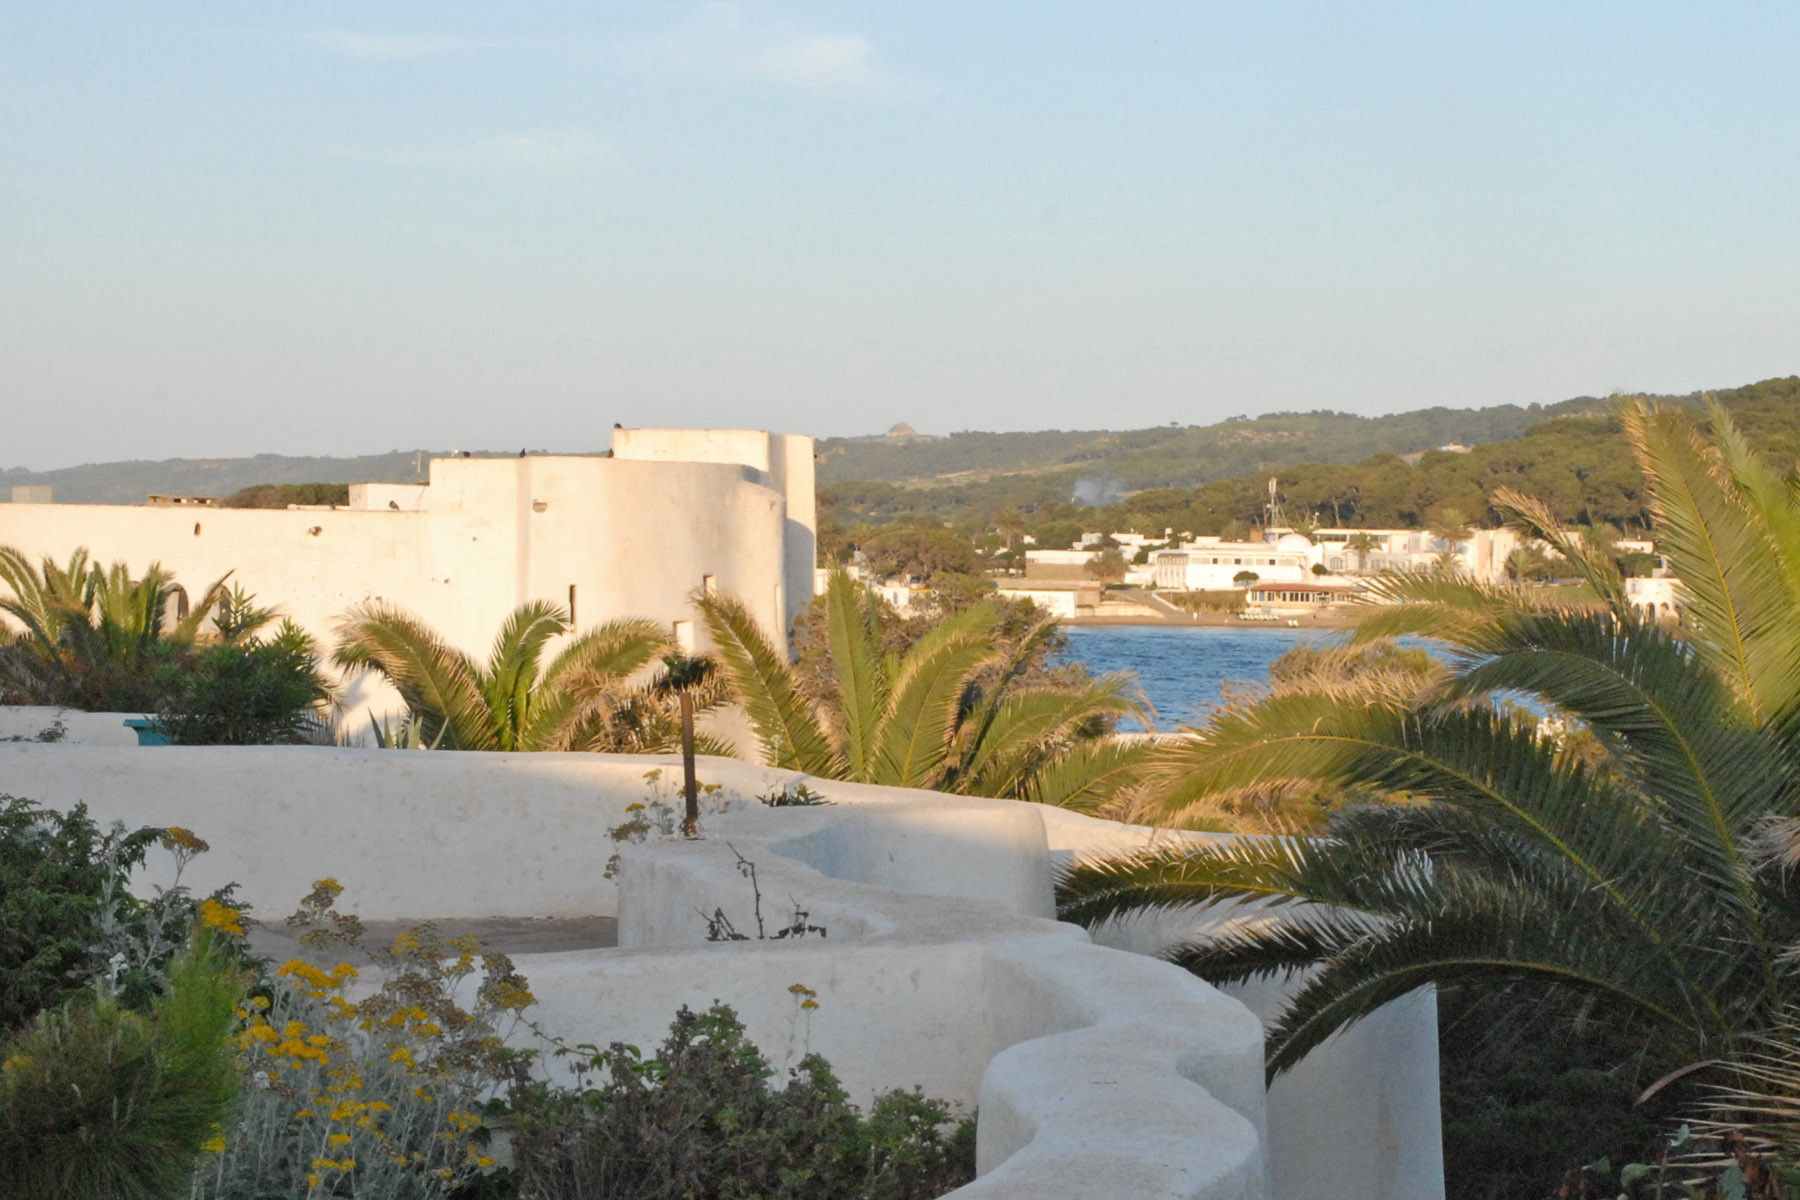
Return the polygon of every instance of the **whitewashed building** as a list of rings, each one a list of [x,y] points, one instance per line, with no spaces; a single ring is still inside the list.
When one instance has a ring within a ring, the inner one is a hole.
[[[1267,542],[1229,541],[1216,537],[1200,537],[1178,549],[1154,551],[1151,556],[1157,588],[1188,591],[1233,589],[1244,586],[1235,578],[1246,571],[1256,576],[1258,582],[1300,582],[1310,578],[1312,565],[1318,561],[1318,548],[1301,535],[1286,532]]]
[[[159,561],[193,594],[225,574],[329,645],[336,618],[359,601],[382,600],[412,611],[458,648],[483,655],[509,611],[526,600],[549,600],[570,610],[581,628],[624,616],[667,621],[685,646],[702,645],[690,597],[707,587],[734,594],[779,642],[812,595],[815,519],[812,438],[758,431],[617,429],[610,456],[529,455],[517,458],[441,458],[430,461],[430,485],[353,485],[351,506],[286,510],[24,503],[0,504],[0,544],[61,563],[82,546],[100,563],[124,560],[135,572]]]

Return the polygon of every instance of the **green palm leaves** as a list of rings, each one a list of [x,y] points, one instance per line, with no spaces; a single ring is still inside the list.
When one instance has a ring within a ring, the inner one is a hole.
[[[639,738],[653,745],[620,747],[622,719],[642,734],[648,724],[643,709],[651,701],[629,689],[628,680],[670,648],[670,640],[657,624],[644,620],[617,620],[573,636],[546,665],[542,660],[551,642],[570,631],[567,615],[552,603],[536,601],[518,607],[505,622],[484,664],[449,646],[423,622],[391,605],[373,601],[352,608],[338,623],[339,645],[333,659],[341,668],[376,670],[396,688],[407,707],[412,742],[441,748],[467,750],[668,749],[666,736]]]
[[[1736,689],[1760,721],[1788,719],[1800,705],[1800,554],[1800,510],[1793,478],[1785,479],[1755,457],[1720,406],[1708,405],[1716,436],[1710,444],[1681,416],[1636,405],[1622,411],[1627,433],[1651,483],[1651,510],[1658,526],[1659,543],[1683,585],[1683,620],[1695,634],[1694,645],[1704,660]]]
[[[154,676],[169,651],[189,648],[218,604],[227,596],[223,578],[207,588],[198,601],[179,612],[188,596],[172,575],[154,562],[137,578],[122,561],[104,567],[90,561],[86,549],[75,550],[66,566],[46,558],[36,567],[18,550],[0,546],[0,580],[13,594],[0,600],[0,608],[23,628],[0,648],[0,693],[11,693],[28,703],[60,705],[94,711],[142,711],[154,707],[162,693]]]
[[[1062,884],[1064,914],[1093,924],[1140,910],[1245,903],[1286,906],[1282,922],[1243,921],[1176,951],[1175,959],[1211,980],[1229,981],[1308,971],[1268,1039],[1271,1071],[1288,1068],[1333,1032],[1425,982],[1510,986],[1521,1003],[1577,1000],[1677,1062],[1728,1056],[1745,1034],[1767,1027],[1793,993],[1787,957],[1800,938],[1800,896],[1790,872],[1761,848],[1800,818],[1800,749],[1793,732],[1800,690],[1800,511],[1794,486],[1755,460],[1718,409],[1712,445],[1682,419],[1635,404],[1622,411],[1661,522],[1657,541],[1683,578],[1685,638],[1638,619],[1609,560],[1551,523],[1540,505],[1514,494],[1496,498],[1518,528],[1549,542],[1585,576],[1603,605],[1599,611],[1536,604],[1529,593],[1444,576],[1384,580],[1385,608],[1360,635],[1426,632],[1447,646],[1451,675],[1421,697],[1373,688],[1289,692],[1223,715],[1163,759],[1172,807],[1224,789],[1298,779],[1401,803],[1340,811],[1326,839],[1217,842],[1076,868]]]
[[[1137,780],[1146,749],[1097,741],[1116,719],[1140,711],[1122,679],[1105,679],[1074,686],[1027,683],[1028,667],[1039,657],[1054,626],[1041,622],[1009,646],[997,636],[998,612],[980,604],[942,621],[898,657],[883,652],[880,603],[845,573],[833,574],[826,593],[826,632],[830,655],[830,695],[818,703],[738,601],[724,595],[701,596],[697,603],[769,762],[826,778],[990,796],[1006,796],[1092,809],[1118,796]]]

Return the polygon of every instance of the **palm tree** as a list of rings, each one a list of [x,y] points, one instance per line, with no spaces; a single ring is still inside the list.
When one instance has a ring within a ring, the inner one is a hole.
[[[665,706],[644,687],[632,690],[628,679],[672,647],[670,639],[655,622],[628,619],[608,622],[572,637],[545,667],[541,661],[550,641],[571,631],[568,615],[553,603],[535,600],[518,607],[505,622],[484,664],[451,647],[417,618],[389,604],[373,600],[352,608],[337,624],[336,665],[349,670],[373,670],[384,676],[400,694],[409,712],[401,736],[412,744],[458,750],[534,751],[539,750],[661,751],[674,748]]]
[[[684,837],[693,838],[699,835],[694,695],[714,673],[715,664],[707,657],[670,654],[664,657],[664,670],[653,685],[654,695],[675,697],[679,703],[681,748],[683,771],[684,816],[681,829]]]
[[[1444,505],[1436,508],[1430,513],[1428,531],[1432,537],[1444,543],[1446,550],[1453,553],[1457,545],[1469,538],[1473,530],[1464,513],[1454,506]]]
[[[73,552],[66,566],[46,558],[35,568],[21,551],[0,546],[0,579],[12,592],[0,605],[21,626],[0,649],[0,693],[10,693],[29,703],[58,705],[93,711],[144,711],[155,706],[163,692],[155,676],[173,652],[193,646],[208,618],[227,596],[224,577],[207,588],[197,604],[188,604],[186,592],[160,564],[152,563],[141,577],[133,577],[127,564],[118,561],[105,568],[91,562],[85,547]]]
[[[696,598],[729,677],[755,728],[766,762],[824,778],[1028,800],[1081,809],[1096,809],[1133,785],[1149,749],[1104,738],[1114,720],[1143,711],[1121,676],[1075,684],[1027,683],[1029,669],[1054,633],[1053,622],[1039,621],[1008,646],[995,633],[1002,616],[986,601],[943,619],[900,656],[883,654],[881,603],[841,571],[827,586],[826,607],[832,681],[828,704],[810,697],[796,669],[780,654],[739,601],[720,594]]]
[[[1366,568],[1367,554],[1382,547],[1382,542],[1370,533],[1358,531],[1347,539],[1345,545],[1347,550],[1355,553],[1357,560],[1357,569],[1359,573]]]
[[[1006,540],[1006,546],[1009,551],[1016,546],[1018,538],[1022,537],[1028,530],[1028,522],[1022,510],[1016,507],[1009,507],[998,514],[995,518],[995,528]]]
[[[1614,562],[1553,523],[1546,506],[1516,494],[1498,493],[1494,503],[1522,533],[1545,540],[1588,580],[1604,611],[1536,602],[1528,592],[1445,576],[1388,578],[1378,586],[1389,604],[1362,625],[1359,637],[1425,632],[1448,644],[1452,675],[1429,699],[1327,690],[1280,695],[1217,720],[1159,761],[1170,807],[1223,789],[1297,778],[1408,801],[1342,810],[1324,840],[1246,839],[1080,865],[1061,885],[1064,916],[1094,924],[1138,910],[1247,902],[1290,906],[1285,922],[1238,923],[1171,956],[1207,979],[1232,982],[1309,970],[1268,1037],[1270,1072],[1287,1069],[1336,1031],[1422,984],[1467,984],[1518,1003],[1582,1004],[1589,1015],[1635,1033],[1671,1063],[1730,1058],[1748,1034],[1767,1028],[1795,993],[1787,961],[1800,936],[1800,889],[1777,848],[1800,827],[1800,504],[1782,479],[1759,462],[1716,406],[1712,447],[1684,419],[1637,402],[1621,414],[1650,485],[1660,538],[1683,580],[1692,638],[1682,641],[1636,616]],[[1557,719],[1551,723],[1504,700],[1523,693]]]

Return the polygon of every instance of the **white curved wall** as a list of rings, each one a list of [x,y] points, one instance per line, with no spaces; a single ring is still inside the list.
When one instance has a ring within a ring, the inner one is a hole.
[[[601,874],[614,845],[606,835],[649,790],[645,771],[674,761],[579,755],[499,755],[286,748],[121,748],[0,743],[0,789],[63,808],[84,800],[101,820],[189,826],[214,845],[188,876],[200,891],[234,880],[266,919],[285,914],[319,876],[334,875],[349,888],[344,901],[367,919],[618,914],[621,949],[516,956],[542,1002],[534,1017],[569,1041],[657,1043],[678,1006],[730,1002],[776,1061],[814,1049],[829,1057],[855,1098],[908,1084],[980,1107],[980,1179],[961,1194],[1043,1197],[1147,1196],[1303,1200],[1322,1195],[1441,1198],[1433,1019],[1428,1005],[1398,1006],[1353,1030],[1264,1099],[1260,1022],[1245,1006],[1165,963],[1092,944],[1081,930],[1048,920],[1051,854],[1140,846],[1151,833],[1029,805],[807,780],[832,806],[765,809],[754,798],[802,777],[726,760],[702,760],[702,779],[720,784],[703,840],[626,847],[623,893]],[[798,904],[829,936],[777,942],[707,944],[703,914],[721,907],[740,930],[754,928],[751,888],[738,872],[738,853],[756,863],[766,921],[779,926]],[[809,1030],[787,988],[796,982],[820,993]]]

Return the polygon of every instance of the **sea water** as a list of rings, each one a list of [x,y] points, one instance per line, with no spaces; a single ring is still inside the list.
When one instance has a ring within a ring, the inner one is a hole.
[[[1269,663],[1298,644],[1316,644],[1340,636],[1342,631],[1280,627],[1248,628],[1225,626],[1063,626],[1071,647],[1069,656],[1097,675],[1122,670],[1133,672],[1156,711],[1154,722],[1157,729],[1172,730],[1201,721],[1209,707],[1219,701],[1224,684],[1246,685],[1266,680]]]

